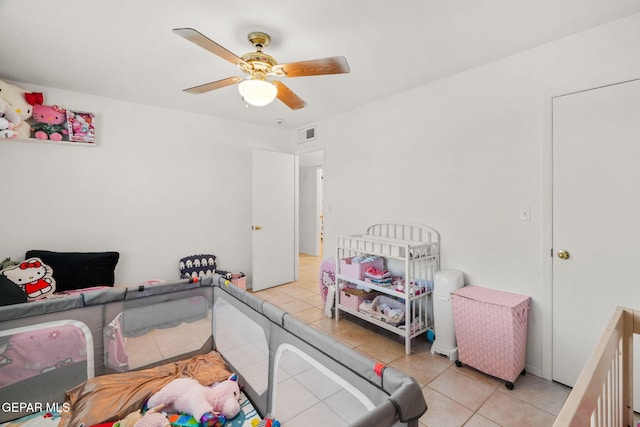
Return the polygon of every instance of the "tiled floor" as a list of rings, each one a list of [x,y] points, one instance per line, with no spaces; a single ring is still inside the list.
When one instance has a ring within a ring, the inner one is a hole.
[[[200,349],[211,335],[211,310],[209,310],[208,316],[196,321],[182,323],[177,326],[153,329],[142,335],[127,338],[128,369],[135,369],[190,352]]]
[[[373,359],[393,367],[414,377],[420,384],[429,409],[420,420],[420,425],[432,427],[465,426],[482,427],[499,426],[548,426],[552,425],[569,392],[569,388],[529,374],[521,377],[515,382],[516,388],[511,391],[507,390],[503,382],[467,367],[458,368],[448,358],[430,354],[430,344],[425,338],[414,338],[412,355],[405,356],[403,339],[395,334],[376,328],[357,318],[342,316],[338,322],[324,315],[324,305],[319,293],[318,276],[321,258],[300,255],[300,279],[292,283],[254,293],[257,297],[265,299],[287,311],[307,323],[333,336],[338,340],[366,354]]]

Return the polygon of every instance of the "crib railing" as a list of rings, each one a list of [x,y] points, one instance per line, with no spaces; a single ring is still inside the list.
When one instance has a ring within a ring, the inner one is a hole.
[[[554,427],[577,426],[590,426],[605,427],[632,426],[633,420],[633,334],[640,334],[640,311],[617,307],[607,327],[554,423]]]

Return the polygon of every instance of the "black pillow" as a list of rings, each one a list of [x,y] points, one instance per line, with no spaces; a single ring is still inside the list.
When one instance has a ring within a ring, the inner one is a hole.
[[[52,268],[53,272],[53,277],[56,282],[56,291],[59,292],[70,290],[81,289],[94,286],[113,286],[115,279],[115,268],[119,259],[119,252],[57,252],[42,250],[30,250],[25,255],[26,259],[37,257]]]
[[[27,302],[27,296],[23,289],[5,276],[0,273],[0,306],[8,305]]]

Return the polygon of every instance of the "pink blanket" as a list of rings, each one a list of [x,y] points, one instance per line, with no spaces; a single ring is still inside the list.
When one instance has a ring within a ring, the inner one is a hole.
[[[65,366],[87,360],[92,365],[92,339],[88,327],[79,321],[57,321],[3,331],[0,331],[0,388],[13,384],[18,382]]]

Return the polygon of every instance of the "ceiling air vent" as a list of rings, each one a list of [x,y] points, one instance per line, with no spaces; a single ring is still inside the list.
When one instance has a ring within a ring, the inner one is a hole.
[[[307,128],[301,129],[298,130],[298,144],[301,144],[309,142],[314,141],[316,140],[317,132],[316,126],[312,126]]]

